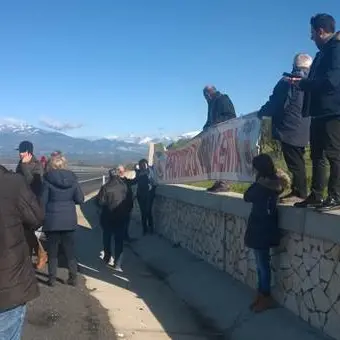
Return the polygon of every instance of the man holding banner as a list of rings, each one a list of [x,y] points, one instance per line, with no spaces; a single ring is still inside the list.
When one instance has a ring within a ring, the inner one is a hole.
[[[217,124],[236,118],[235,108],[231,100],[228,95],[220,93],[214,86],[205,86],[203,90],[203,94],[208,104],[208,111],[207,120],[203,128],[203,132],[204,131]],[[229,191],[229,186],[228,182],[224,181],[216,181],[213,186],[207,189],[208,191],[213,192],[224,192]]]

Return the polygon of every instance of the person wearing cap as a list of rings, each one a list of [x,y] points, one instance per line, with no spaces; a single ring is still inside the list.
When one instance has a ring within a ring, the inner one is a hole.
[[[18,149],[20,160],[18,164],[16,169],[16,173],[21,174],[37,198],[40,198],[42,190],[43,174],[44,172],[41,164],[38,159],[34,156],[33,151],[33,144],[28,141],[22,141],[19,145]],[[33,230],[26,228],[26,237],[28,244],[30,248],[31,255],[32,257],[33,251],[37,257],[36,268],[41,270],[47,262],[47,254],[39,240],[36,236]]]
[[[103,231],[103,240],[104,254],[103,259],[106,264],[110,264],[111,255],[112,255],[111,245],[112,235],[115,239],[114,260],[113,266],[116,271],[122,271],[122,258],[124,243],[124,239],[126,228],[126,222],[131,211],[132,199],[132,194],[131,189],[121,177],[117,169],[109,170],[109,179],[107,183],[102,186],[97,196],[97,203],[99,207],[101,207],[100,221]]]
[[[203,128],[203,131],[206,131],[210,128],[220,123],[236,118],[236,114],[234,106],[230,98],[227,94],[223,94],[217,90],[215,86],[208,85],[204,87],[203,92],[204,97],[206,100],[208,105],[208,109],[207,120]],[[228,182],[219,180],[214,183],[207,191],[212,192],[224,192],[229,191],[230,186]]]
[[[281,144],[282,151],[287,167],[292,175],[292,181],[291,190],[286,196],[282,197],[282,202],[298,202],[307,198],[307,181],[304,154],[305,154],[305,148],[309,142],[310,134],[310,117],[303,117],[302,113],[304,97],[304,92],[300,89],[290,84],[282,78],[276,85],[271,96],[267,102],[258,112],[258,118],[268,117],[272,117],[272,129],[273,139],[278,140]],[[294,57],[292,74],[301,78],[306,78],[308,74],[313,61],[312,57],[307,54],[300,53]]]

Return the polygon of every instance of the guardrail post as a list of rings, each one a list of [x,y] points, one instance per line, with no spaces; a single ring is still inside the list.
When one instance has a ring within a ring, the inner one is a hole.
[[[104,174],[102,177],[102,184],[104,185],[106,183],[106,179]]]

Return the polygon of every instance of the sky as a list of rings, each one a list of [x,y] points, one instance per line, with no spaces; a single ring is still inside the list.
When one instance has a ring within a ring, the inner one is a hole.
[[[22,121],[38,127],[51,128],[75,136],[96,137],[138,135],[144,136],[173,135],[201,129],[206,120],[207,106],[202,94],[203,87],[207,84],[212,84],[230,96],[239,116],[254,111],[264,104],[282,73],[290,71],[293,57],[297,52],[305,52],[315,56],[316,48],[310,38],[309,19],[317,12],[327,12],[336,16],[340,11],[340,1],[248,0],[229,1],[225,0],[54,0],[0,0],[0,122]]]

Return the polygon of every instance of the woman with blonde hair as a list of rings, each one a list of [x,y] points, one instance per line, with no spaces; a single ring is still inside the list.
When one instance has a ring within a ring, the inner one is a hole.
[[[45,218],[43,230],[47,238],[47,245],[49,257],[48,268],[49,279],[48,284],[53,287],[56,283],[58,260],[58,248],[60,243],[62,245],[67,259],[69,274],[68,284],[75,286],[77,283],[77,262],[75,254],[75,231],[77,227],[77,222],[76,205],[83,203],[84,199],[83,193],[80,187],[75,174],[71,171],[67,169],[67,162],[65,157],[60,153],[56,153],[52,155],[47,164],[47,171],[44,177],[44,182],[42,196],[42,203],[45,209]]]

